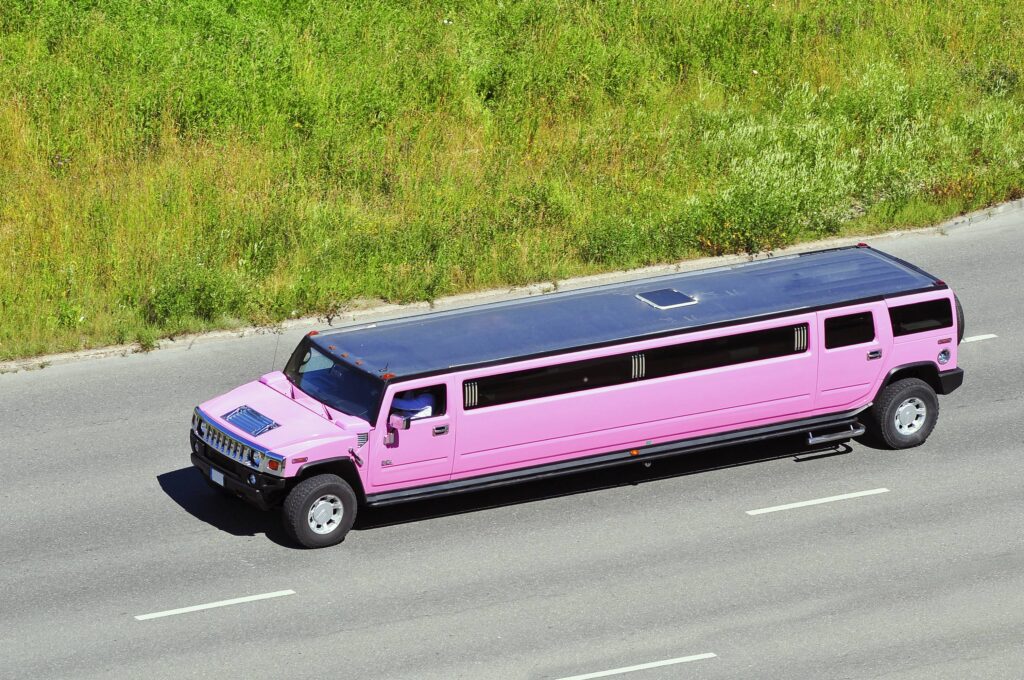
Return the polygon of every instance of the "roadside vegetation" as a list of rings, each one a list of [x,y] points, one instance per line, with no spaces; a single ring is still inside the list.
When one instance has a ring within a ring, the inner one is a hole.
[[[497,0],[345,3],[308,0],[3,0],[0,4],[0,359],[114,343],[142,342],[182,332],[333,312],[357,299],[422,300],[463,291],[729,252],[755,252],[828,235],[919,225],[1024,194],[1024,4],[1007,0],[836,0],[832,2],[706,0],[591,2]]]

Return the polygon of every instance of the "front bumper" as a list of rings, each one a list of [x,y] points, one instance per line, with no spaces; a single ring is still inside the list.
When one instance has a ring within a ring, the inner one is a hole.
[[[938,373],[941,389],[939,394],[947,395],[962,385],[964,378],[964,371],[960,368],[956,368]]]
[[[209,483],[214,484],[210,474],[211,467],[224,474],[224,489],[257,507],[266,510],[281,504],[286,491],[287,479],[251,470],[225,457],[208,446],[192,433],[190,438],[192,447],[191,461]],[[255,484],[249,483],[250,476],[254,479]]]

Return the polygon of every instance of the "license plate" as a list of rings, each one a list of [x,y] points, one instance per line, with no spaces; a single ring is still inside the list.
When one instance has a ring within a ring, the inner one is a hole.
[[[211,467],[210,474],[211,480],[215,483],[221,486],[224,486],[224,474],[221,472]]]

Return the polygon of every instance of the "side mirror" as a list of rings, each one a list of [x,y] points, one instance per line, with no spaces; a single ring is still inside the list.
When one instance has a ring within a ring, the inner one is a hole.
[[[388,419],[388,427],[394,430],[408,430],[410,426],[410,418],[406,416],[402,416],[397,414],[391,414]]]

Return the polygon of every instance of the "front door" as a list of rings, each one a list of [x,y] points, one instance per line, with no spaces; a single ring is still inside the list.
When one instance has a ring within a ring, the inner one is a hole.
[[[375,431],[374,447],[370,457],[370,482],[375,491],[402,485],[417,485],[447,481],[451,475],[454,452],[454,437],[450,404],[452,391],[448,381],[435,378],[401,383],[390,386],[385,395]],[[409,428],[404,430],[389,430],[388,419],[393,413],[409,418]],[[393,441],[388,444],[389,432]]]
[[[819,355],[817,408],[835,409],[854,408],[868,400],[886,360],[885,351],[893,346],[887,308],[883,303],[869,303],[818,313],[818,337],[822,339]]]

